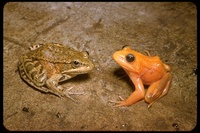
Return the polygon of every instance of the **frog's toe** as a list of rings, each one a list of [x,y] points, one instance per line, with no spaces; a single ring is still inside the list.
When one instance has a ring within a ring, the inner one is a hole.
[[[117,102],[117,105],[113,106],[116,107],[120,107],[125,106],[123,107],[128,106],[129,106],[125,100]]]
[[[59,97],[60,98],[61,98],[65,95],[61,92],[48,91],[50,92],[48,93],[51,93]]]
[[[69,98],[71,100],[76,103],[78,103],[77,100],[76,100],[73,98],[67,93],[64,95]]]
[[[121,101],[114,101],[110,100],[109,102],[117,104],[112,107],[116,107],[127,106],[125,100],[120,96],[118,96]]]
[[[68,94],[73,95],[81,95],[85,93],[83,92],[70,92],[71,88],[72,90],[74,86],[72,88],[71,86],[68,90],[67,88]]]
[[[83,92],[70,92],[70,90],[74,87],[69,87],[71,88],[67,89],[63,92],[66,97],[67,97],[76,103],[79,103],[74,99],[69,95],[81,95],[85,93]]]
[[[126,102],[124,100],[122,101],[108,101],[113,103],[117,104],[112,107],[118,107],[127,106]]]
[[[148,104],[147,108],[150,108],[152,106],[153,102],[149,104]]]

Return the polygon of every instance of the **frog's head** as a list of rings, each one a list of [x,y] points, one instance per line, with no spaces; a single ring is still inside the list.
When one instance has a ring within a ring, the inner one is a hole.
[[[66,73],[75,74],[75,75],[88,73],[90,71],[94,68],[94,64],[93,63],[89,58],[89,53],[87,52],[79,52],[75,53],[72,57],[71,55],[71,60],[68,66],[68,67],[69,68],[62,73]],[[69,66],[70,64],[70,68]]]
[[[133,72],[137,72],[140,69],[142,60],[144,59],[144,55],[143,55],[136,51],[132,49],[128,46],[126,46],[122,48],[122,50],[115,52],[113,55],[114,60],[122,67],[126,70],[129,71]]]

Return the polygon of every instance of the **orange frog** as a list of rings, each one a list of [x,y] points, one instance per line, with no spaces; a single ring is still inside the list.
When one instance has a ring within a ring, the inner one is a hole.
[[[116,107],[123,106],[129,106],[137,102],[142,99],[145,99],[146,102],[149,103],[148,108],[157,100],[167,94],[169,90],[172,78],[171,74],[169,73],[170,69],[170,67],[162,62],[158,56],[151,57],[151,56],[147,51],[148,55],[149,56],[146,56],[136,51],[131,49],[129,46],[124,46],[121,51],[116,51],[113,55],[114,60],[123,68],[130,78],[135,86],[135,91],[125,100],[119,101],[114,103],[117,103]],[[149,85],[149,87],[145,95],[145,92],[143,84],[148,85]]]

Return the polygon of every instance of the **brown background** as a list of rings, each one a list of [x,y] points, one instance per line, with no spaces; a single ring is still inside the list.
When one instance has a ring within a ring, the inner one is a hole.
[[[194,3],[160,3],[156,2],[152,3],[121,3],[59,3],[7,3],[4,7],[3,33],[4,38],[3,43],[3,70],[4,74],[3,91],[3,123],[6,128],[10,130],[59,130],[63,131],[72,130],[119,130],[150,131],[154,130],[159,131],[191,130],[196,126],[197,116],[197,76],[193,74],[193,69],[197,67],[197,11]],[[74,85],[73,92],[84,92],[84,95],[76,96],[71,96],[79,102],[79,105],[66,98],[59,98],[53,95],[40,93],[22,81],[17,71],[17,64],[20,55],[29,51],[28,47],[34,44],[57,42],[74,48],[79,51],[88,51],[95,65],[95,69],[87,75],[81,75],[61,84],[63,87],[68,88]],[[172,85],[170,91],[166,96],[159,100],[149,109],[147,109],[147,103],[141,101],[129,107],[114,108],[110,100],[117,101],[119,95],[126,99],[134,90],[134,86],[127,76],[120,78],[125,74],[118,64],[112,59],[112,55],[115,51],[120,50],[123,45],[129,45],[134,49],[144,54],[144,50],[148,51],[153,55],[157,55],[167,64],[171,66],[173,78]]]

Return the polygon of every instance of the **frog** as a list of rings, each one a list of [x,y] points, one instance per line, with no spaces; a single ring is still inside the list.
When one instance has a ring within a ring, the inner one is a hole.
[[[116,103],[115,107],[128,106],[134,104],[142,99],[148,103],[148,108],[150,108],[155,101],[166,95],[169,91],[171,84],[172,80],[172,76],[170,72],[172,68],[168,65],[162,62],[160,58],[156,55],[157,56],[151,56],[149,52],[147,50],[147,55],[145,55],[137,51],[132,49],[131,47],[126,45],[127,46],[123,46],[121,50],[115,52],[112,56],[114,60],[115,61],[122,67],[131,80],[135,87],[135,89],[130,96],[126,99],[124,100],[121,96],[120,99],[122,100],[114,102]],[[144,85],[148,85],[147,91],[145,91],[144,86]]]
[[[42,92],[45,93],[50,93],[59,97],[67,97],[74,101],[76,101],[69,95],[74,94],[79,94],[77,93],[73,93],[69,91],[74,87],[72,87],[69,89],[64,89],[59,83],[70,79],[78,75],[83,74],[89,73],[94,67],[94,63],[92,61],[89,57],[89,53],[86,51],[80,52],[76,50],[71,47],[68,47],[62,44],[56,43],[45,43],[43,44],[36,44],[30,47],[29,46],[30,50],[27,54],[23,54],[19,57],[18,68],[20,76],[24,81],[33,87],[37,90]]]

